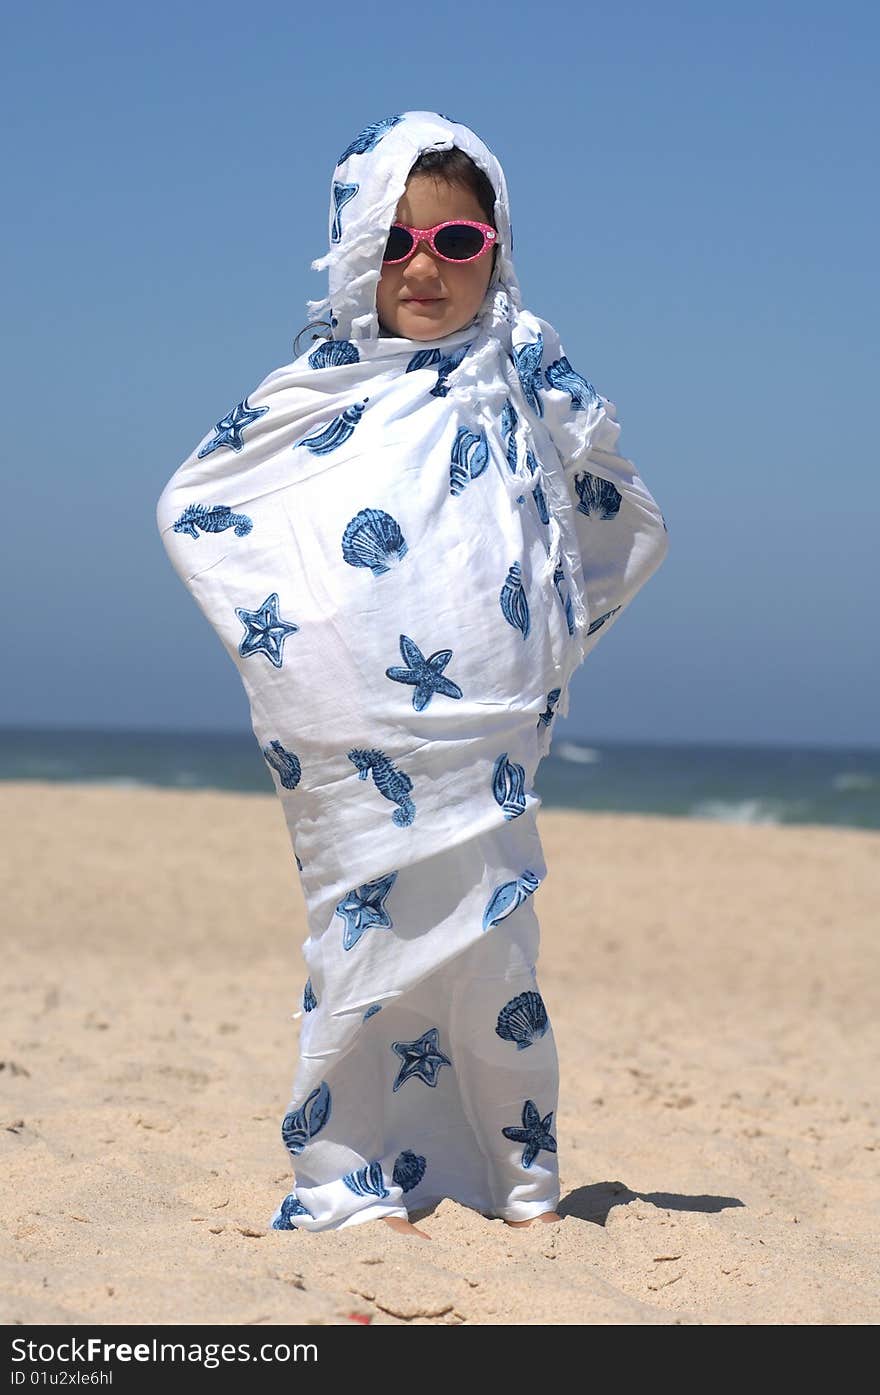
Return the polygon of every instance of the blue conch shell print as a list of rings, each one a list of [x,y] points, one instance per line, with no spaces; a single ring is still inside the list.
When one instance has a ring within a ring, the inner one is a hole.
[[[598,403],[599,395],[593,385],[574,370],[567,357],[563,356],[549,365],[545,373],[546,384],[550,387],[570,393],[572,409],[583,409],[594,403]]]
[[[555,715],[554,709],[561,695],[561,688],[554,688],[547,693],[547,705],[545,711],[540,714],[538,720],[538,729],[542,726],[548,726]]]
[[[413,823],[416,812],[414,801],[410,797],[412,782],[410,777],[397,769],[383,752],[377,749],[354,749],[346,753],[358,770],[359,778],[363,780],[372,772],[375,786],[384,797],[400,806],[392,815],[392,821],[398,826],[407,826]]]
[[[448,353],[443,353],[439,348],[418,351],[409,361],[406,369],[407,373],[434,366],[438,369],[438,376],[435,384],[430,391],[430,395],[441,397],[448,395],[448,377],[460,364],[472,346],[471,340]]]
[[[344,950],[350,950],[356,945],[366,930],[373,928],[392,928],[393,923],[384,903],[399,874],[395,871],[384,877],[371,881],[351,890],[338,903],[334,912],[344,920],[343,944]]]
[[[326,1124],[330,1117],[331,1109],[331,1097],[329,1087],[325,1081],[314,1089],[300,1108],[285,1115],[281,1128],[283,1141],[291,1154],[300,1154],[306,1145]]]
[[[269,411],[268,406],[250,408],[247,397],[230,412],[216,424],[214,436],[198,450],[197,458],[201,459],[221,447],[229,447],[238,453],[243,449],[242,433],[245,428]]]
[[[609,611],[598,617],[590,623],[587,633],[592,634],[604,624],[622,607],[616,606]]]
[[[581,472],[574,475],[574,483],[579,501],[576,508],[585,515],[598,514],[601,519],[611,519],[618,515],[623,496],[612,482],[588,472]]]
[[[533,490],[533,496],[539,516],[543,524],[548,525],[550,518],[545,496],[539,480]],[[532,476],[536,473],[539,463],[532,450],[527,451],[527,465]]]
[[[282,668],[284,640],[299,630],[299,626],[280,618],[278,614],[279,597],[277,593],[271,593],[255,611],[236,606],[235,612],[247,631],[239,644],[238,652],[243,658],[263,652],[275,667]]]
[[[506,459],[511,473],[516,474],[517,470],[517,445],[515,433],[518,422],[518,415],[509,397],[505,402],[501,415],[501,434],[507,437]]]
[[[564,610],[569,634],[573,635],[575,631],[575,623],[571,598],[567,590],[563,591],[564,571],[562,564],[557,562],[553,575],[553,581]]]
[[[521,1161],[524,1168],[531,1168],[539,1151],[545,1150],[555,1154],[557,1150],[557,1141],[549,1131],[552,1123],[553,1110],[542,1118],[535,1102],[529,1099],[525,1101],[522,1113],[522,1127],[504,1127],[501,1131],[504,1136],[513,1141],[525,1144]]]
[[[343,208],[358,192],[359,186],[356,182],[349,184],[333,181],[332,192],[335,212],[332,223],[331,236],[331,241],[337,244],[341,239],[342,234],[341,219],[341,212]]]
[[[451,454],[450,483],[450,492],[455,496],[460,495],[469,480],[477,478],[487,467],[489,456],[487,439],[484,431],[474,432],[461,425],[457,431]]]
[[[493,792],[495,800],[502,807],[505,819],[510,820],[523,813],[526,806],[526,799],[524,791],[525,771],[523,766],[510,760],[506,751],[496,759],[493,772]]]
[[[396,114],[368,124],[343,151],[337,162],[337,168],[342,164],[352,155],[366,153],[374,149],[385,134],[389,130],[402,120],[402,115]]]
[[[392,1049],[403,1061],[392,1088],[395,1092],[409,1079],[419,1078],[428,1086],[436,1088],[439,1069],[444,1065],[452,1066],[452,1062],[439,1048],[439,1029],[435,1027],[428,1030],[419,1038],[410,1042],[398,1041],[392,1043]]]
[[[205,534],[219,533],[233,527],[236,536],[242,537],[251,532],[253,525],[252,519],[244,513],[234,513],[228,505],[189,504],[172,526],[175,532],[197,538],[199,529]]]
[[[297,1198],[295,1192],[291,1192],[282,1201],[272,1222],[272,1229],[281,1230],[293,1230],[298,1228],[292,1223],[291,1216],[311,1216],[310,1212]]]
[[[499,1012],[495,1029],[498,1037],[515,1043],[518,1051],[525,1049],[538,1039],[544,1036],[550,1025],[545,1005],[540,993],[531,989],[521,993],[507,1002]]]
[[[313,1011],[318,1005],[317,999],[312,986],[311,978],[309,978],[305,985],[303,994],[302,1005],[303,1011],[306,1013]]]
[[[385,1184],[380,1161],[374,1161],[359,1169],[346,1174],[342,1180],[348,1188],[358,1196],[366,1196],[371,1195],[381,1199],[391,1195]]]
[[[422,711],[431,700],[435,693],[458,699],[462,697],[462,690],[457,684],[444,676],[443,671],[454,654],[450,648],[437,651],[425,658],[420,649],[409,636],[400,634],[400,650],[406,666],[391,666],[386,669],[386,676],[400,683],[413,685],[412,704],[416,711]]]
[[[536,341],[520,346],[514,350],[514,360],[524,396],[529,405],[539,417],[543,417],[544,409],[539,393],[542,386],[541,373],[541,364],[544,348],[543,337],[540,333]]]
[[[349,405],[324,428],[298,442],[296,446],[306,446],[313,454],[324,455],[337,448],[348,440],[362,417],[368,398]]]
[[[386,573],[407,554],[408,546],[398,523],[390,514],[378,508],[363,508],[346,525],[342,538],[342,553],[344,560],[353,566],[370,568],[375,577]]]
[[[483,919],[483,931],[487,930],[514,912],[535,890],[539,884],[540,878],[527,868],[521,875],[514,880],[503,883],[496,888],[489,900],[485,909]]]
[[[262,754],[269,765],[278,773],[280,781],[283,787],[289,790],[295,790],[301,778],[301,763],[295,754],[286,750],[280,741],[274,740],[262,748]]]
[[[395,1185],[400,1186],[404,1193],[411,1191],[419,1184],[424,1176],[426,1168],[426,1158],[408,1149],[402,1151],[398,1156],[394,1164],[392,1180]]]
[[[525,640],[530,630],[530,615],[528,603],[522,579],[520,562],[515,561],[511,566],[500,594],[500,603],[503,614],[510,624],[521,631]]]
[[[356,363],[360,361],[359,352],[355,344],[348,340],[327,340],[313,350],[308,357],[308,364],[315,369]]]

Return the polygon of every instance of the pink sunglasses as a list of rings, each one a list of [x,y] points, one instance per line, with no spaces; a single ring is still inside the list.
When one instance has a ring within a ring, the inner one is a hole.
[[[431,228],[420,229],[397,223],[392,224],[383,257],[384,264],[402,263],[409,259],[422,241],[427,242],[433,252],[444,261],[459,263],[472,261],[481,256],[497,242],[498,234],[490,225],[470,220],[457,219],[445,221]]]

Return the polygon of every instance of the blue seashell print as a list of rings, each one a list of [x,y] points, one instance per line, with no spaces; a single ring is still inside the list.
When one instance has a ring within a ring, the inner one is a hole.
[[[426,1031],[422,1036],[412,1041],[396,1041],[391,1044],[391,1048],[401,1059],[402,1063],[391,1090],[396,1091],[409,1079],[420,1079],[429,1087],[436,1088],[438,1081],[438,1074],[443,1065],[453,1066],[451,1060],[439,1049],[439,1029],[435,1027]]]
[[[391,1195],[385,1184],[382,1168],[380,1161],[374,1161],[359,1169],[348,1173],[342,1179],[345,1184],[356,1196],[374,1196],[381,1199]]]
[[[406,372],[416,371],[433,366],[437,367],[438,375],[435,385],[430,389],[431,395],[442,397],[448,395],[448,377],[460,364],[472,346],[471,340],[448,353],[444,353],[437,348],[419,351],[411,357],[407,365]]]
[[[364,412],[368,398],[349,405],[324,428],[298,442],[296,446],[306,446],[313,454],[324,455],[344,444],[352,435]]]
[[[545,525],[549,524],[550,518],[545,496],[540,481],[536,484],[532,494],[540,519]],[[533,452],[530,449],[527,453],[527,465],[532,476],[536,473],[539,463]]]
[[[373,1016],[382,1010],[382,1004],[372,1004],[366,1010],[363,1015],[362,1021],[366,1021]]]
[[[570,595],[567,590],[563,591],[564,571],[561,563],[557,563],[553,575],[553,581],[564,609],[569,635],[573,635],[575,631],[575,624],[572,601]]]
[[[365,153],[374,149],[386,133],[402,120],[402,116],[398,114],[383,118],[366,126],[343,151],[337,162],[337,168],[352,155]]]
[[[524,396],[529,405],[539,417],[543,417],[544,411],[539,392],[542,386],[541,365],[544,349],[543,337],[540,333],[537,340],[514,349],[514,361]]]
[[[221,447],[228,447],[239,453],[243,447],[242,434],[245,428],[269,411],[269,407],[250,408],[247,397],[217,423],[213,437],[198,450],[197,458],[201,459]]]
[[[277,593],[272,593],[254,612],[242,607],[235,607],[235,612],[244,627],[246,632],[239,645],[238,652],[240,656],[247,657],[262,652],[276,668],[281,668],[283,660],[283,645],[288,636],[298,632],[299,625],[280,619],[278,612],[279,598]]]
[[[524,1168],[531,1168],[539,1151],[545,1150],[555,1154],[557,1150],[557,1141],[550,1131],[553,1114],[553,1110],[542,1118],[535,1102],[529,1099],[524,1102],[521,1127],[504,1127],[501,1131],[506,1138],[525,1144],[521,1161]]]
[[[588,472],[581,472],[574,475],[574,483],[579,501],[576,509],[586,515],[597,514],[602,519],[610,519],[616,517],[619,511],[623,496],[612,482]]]
[[[308,357],[308,363],[313,369],[350,364],[360,362],[359,352],[355,344],[348,340],[342,340],[328,340],[322,343],[311,352]]]
[[[530,632],[530,612],[521,573],[520,563],[516,560],[511,566],[500,594],[500,603],[503,614],[510,624],[521,631],[525,640]]]
[[[234,513],[228,505],[189,504],[173,524],[173,531],[198,539],[198,529],[207,534],[219,533],[233,527],[236,536],[240,537],[245,536],[251,532],[253,525],[252,518],[242,513]]]
[[[521,875],[514,880],[503,883],[496,888],[489,900],[484,912],[482,927],[484,931],[513,913],[535,890],[539,884],[540,878],[527,868]]]
[[[395,871],[382,878],[367,882],[347,893],[337,904],[334,913],[344,920],[343,949],[350,950],[357,944],[366,930],[373,928],[392,928],[393,924],[391,917],[385,906],[385,901],[399,874]]]
[[[314,992],[310,977],[305,985],[302,1002],[303,1011],[307,1013],[311,1012],[318,1006],[318,1002]]]
[[[400,683],[413,685],[412,706],[417,711],[422,711],[436,693],[460,700],[463,690],[455,683],[446,677],[443,672],[453,655],[452,649],[437,650],[426,658],[420,649],[410,637],[402,634],[400,638],[400,650],[406,666],[391,666],[385,670],[387,677]]]
[[[356,182],[348,184],[334,181],[332,187],[332,195],[335,208],[331,231],[331,241],[336,244],[342,239],[341,213],[343,208],[358,192],[359,186]]]
[[[547,707],[539,716],[537,724],[539,728],[543,725],[547,727],[555,715],[554,709],[561,695],[561,688],[554,688],[547,693]]]
[[[495,1031],[500,1038],[516,1043],[517,1050],[524,1050],[547,1032],[549,1024],[546,1008],[540,993],[532,990],[521,993],[507,1002],[498,1014]]]
[[[308,1210],[297,1198],[294,1191],[283,1199],[270,1228],[278,1230],[293,1230],[298,1228],[291,1220],[292,1216],[312,1216]]]
[[[262,753],[268,764],[278,773],[280,781],[283,787],[289,790],[294,790],[300,782],[301,776],[301,763],[295,754],[286,750],[280,741],[273,740],[267,746],[262,747]]]
[[[295,853],[295,859],[298,870],[302,873],[303,867],[302,862],[298,854]]]
[[[485,431],[474,432],[461,425],[457,431],[451,454],[450,481],[450,492],[455,496],[460,495],[469,480],[477,478],[486,468],[489,459],[488,444]]]
[[[437,347],[431,348],[433,349],[417,351],[410,359],[407,365],[406,373],[417,371],[435,364],[442,358],[442,353]]]
[[[493,771],[493,792],[495,800],[503,809],[505,819],[510,820],[523,813],[526,806],[526,799],[524,791],[525,771],[523,766],[510,760],[506,752],[496,759]]]
[[[311,1091],[303,1105],[298,1109],[287,1113],[282,1121],[281,1130],[283,1141],[292,1155],[301,1153],[309,1141],[326,1125],[331,1113],[331,1095],[327,1082],[322,1082],[320,1086]]]
[[[412,781],[410,777],[397,769],[381,750],[356,748],[348,752],[348,757],[358,769],[358,777],[364,781],[372,771],[375,786],[384,797],[400,806],[392,815],[392,821],[400,827],[412,825],[417,810],[410,796]]]
[[[411,1191],[421,1182],[426,1170],[426,1161],[425,1157],[407,1149],[402,1151],[398,1156],[394,1165],[392,1179],[394,1185],[400,1186],[404,1193]]]
[[[590,623],[587,633],[588,635],[593,633],[601,627],[607,620],[621,609],[621,606],[616,606]]]
[[[592,404],[598,404],[599,395],[595,387],[572,368],[567,356],[563,356],[549,365],[545,373],[546,382],[549,387],[568,392],[571,397],[571,410],[584,409]]]
[[[375,577],[386,573],[407,554],[408,546],[398,523],[390,514],[378,508],[364,508],[355,515],[346,526],[342,536],[342,553],[344,560],[353,566],[370,568]]]
[[[516,474],[517,470],[517,445],[515,437],[515,432],[518,422],[518,415],[509,397],[505,402],[501,416],[501,435],[507,437],[506,458],[511,473]]]

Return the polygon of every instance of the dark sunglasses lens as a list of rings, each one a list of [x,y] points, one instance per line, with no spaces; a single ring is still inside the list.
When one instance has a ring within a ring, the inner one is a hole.
[[[390,231],[383,256],[383,260],[398,260],[406,256],[412,247],[413,240],[410,234],[401,227],[393,226]]]
[[[464,260],[475,256],[483,247],[485,240],[484,234],[479,229],[462,224],[454,224],[440,230],[435,236],[435,244],[439,252],[444,256],[454,260]]]

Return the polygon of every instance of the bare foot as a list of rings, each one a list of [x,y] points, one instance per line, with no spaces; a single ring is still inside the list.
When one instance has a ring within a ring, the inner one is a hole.
[[[431,1239],[432,1237],[427,1233],[419,1229],[405,1218],[397,1216],[390,1216],[388,1217],[381,1217],[383,1221],[396,1231],[403,1234],[419,1236],[423,1238]]]
[[[550,1211],[533,1218],[519,1221],[504,1221],[510,1226],[519,1228],[531,1225],[533,1220],[539,1220],[545,1222],[557,1222],[563,1219],[559,1214],[554,1211]]]

